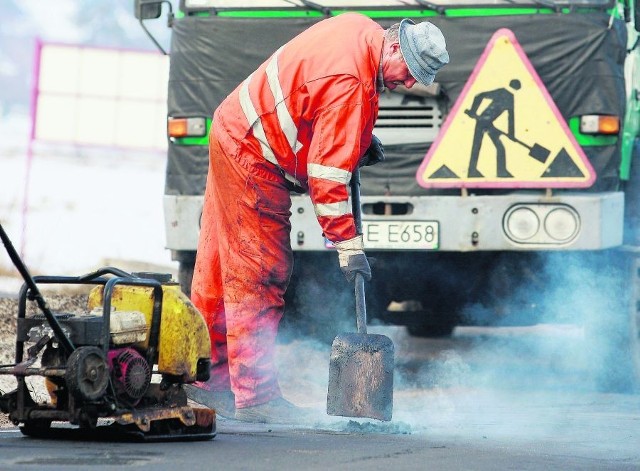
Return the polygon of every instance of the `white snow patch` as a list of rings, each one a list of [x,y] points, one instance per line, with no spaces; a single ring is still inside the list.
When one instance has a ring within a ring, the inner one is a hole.
[[[35,144],[29,173],[28,168],[27,136],[21,132],[29,127],[15,117],[0,122],[0,130],[14,132],[10,147],[0,144],[0,219],[14,246],[21,253],[32,274],[61,275],[80,275],[105,265],[122,264],[117,268],[154,269],[175,273],[177,266],[166,247],[163,213],[164,173],[167,154],[155,152],[151,153]],[[4,249],[0,246],[0,275],[18,274]],[[25,136],[20,146],[15,133]],[[5,282],[0,278],[0,292]]]

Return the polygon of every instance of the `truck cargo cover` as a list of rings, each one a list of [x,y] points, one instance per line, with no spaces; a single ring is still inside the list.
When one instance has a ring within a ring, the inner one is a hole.
[[[508,26],[513,32],[565,118],[587,114],[610,114],[624,116],[625,92],[623,64],[626,52],[626,30],[623,21],[614,20],[610,26],[610,14],[593,12],[586,13],[456,18],[437,17],[428,19],[442,29],[452,61],[438,73],[436,80],[442,85],[442,110],[452,106],[495,30]],[[223,99],[263,61],[285,42],[319,20],[295,18],[230,18],[213,16],[209,17],[186,17],[174,23],[172,40],[168,111],[170,116],[210,116]],[[363,194],[382,194],[415,195],[433,193],[418,186],[415,179],[416,170],[427,152],[427,146],[408,145],[404,146],[386,146],[387,163],[363,170]],[[203,194],[207,171],[206,149],[171,145],[167,171],[166,194]],[[598,176],[594,189],[609,190],[617,186],[619,155],[614,146],[585,149]],[[396,21],[379,20],[384,28]],[[415,18],[416,23],[425,19]]]

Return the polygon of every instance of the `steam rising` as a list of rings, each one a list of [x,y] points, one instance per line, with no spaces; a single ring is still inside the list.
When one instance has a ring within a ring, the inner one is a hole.
[[[410,337],[401,326],[371,326],[368,332],[389,335],[394,342],[396,351],[395,395],[393,427],[379,423],[377,430],[387,433],[476,433],[489,423],[494,433],[512,436],[542,436],[564,425],[563,410],[584,406],[584,394],[592,392],[631,392],[637,386],[634,382],[634,361],[638,362],[637,341],[637,331],[630,314],[629,256],[612,251],[600,253],[557,253],[541,256],[535,267],[535,280],[515,271],[507,275],[523,279],[519,287],[493,305],[469,304],[463,313],[468,324],[481,324],[457,327],[451,339]],[[303,336],[299,333],[281,340],[279,355],[281,383],[285,396],[302,406],[312,407],[318,411],[318,422],[313,425],[350,431],[347,418],[327,417],[325,413],[330,342]],[[306,304],[347,313],[347,317],[329,325],[337,333],[355,329],[355,320],[350,319],[353,308],[344,296],[344,306],[337,306],[337,298],[327,299],[322,297],[305,299]],[[354,419],[358,423],[377,422],[366,419]],[[497,327],[486,325],[490,319]],[[315,293],[322,293],[321,287],[316,287]]]

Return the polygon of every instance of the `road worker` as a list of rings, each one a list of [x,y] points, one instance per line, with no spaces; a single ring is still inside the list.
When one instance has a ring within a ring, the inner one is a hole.
[[[293,255],[290,240],[290,191],[308,192],[324,236],[336,245],[340,268],[350,282],[358,271],[368,280],[372,274],[364,251],[362,236],[357,235],[348,200],[348,186],[352,173],[359,165],[375,163],[383,158],[382,146],[371,134],[377,117],[379,92],[401,85],[410,88],[417,82],[429,86],[439,68],[450,61],[441,31],[428,21],[416,24],[408,18],[386,30],[365,15],[347,13],[318,22],[281,47],[241,84],[215,110],[209,141],[210,159],[198,248],[192,285],[192,300],[209,325],[212,345],[211,379],[188,389],[189,397],[216,409],[220,416],[251,422],[297,423],[304,415],[303,410],[282,397],[275,363],[276,337],[284,306],[283,297],[291,276]]]

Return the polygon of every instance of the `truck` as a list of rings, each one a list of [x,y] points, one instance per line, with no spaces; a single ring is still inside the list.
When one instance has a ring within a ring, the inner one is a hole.
[[[451,335],[457,325],[528,325],[550,321],[579,321],[594,353],[588,361],[601,365],[594,380],[600,387],[620,391],[637,390],[640,383],[640,217],[639,12],[637,0],[181,0],[174,14],[170,1],[135,0],[135,14],[141,23],[161,17],[166,3],[171,31],[167,126],[168,150],[164,204],[167,247],[178,264],[182,289],[188,294],[195,260],[208,161],[208,135],[213,111],[232,90],[286,41],[322,19],[352,11],[369,16],[385,28],[406,18],[435,23],[444,33],[451,60],[438,74],[433,85],[382,91],[374,134],[383,142],[386,158],[383,164],[361,169],[364,248],[372,261],[373,277],[367,289],[371,320],[405,326],[413,336],[436,337]],[[322,234],[308,196],[292,193],[291,242],[295,257],[293,275],[286,296],[286,319],[294,319],[321,337],[325,333],[335,334],[339,322],[352,317],[341,305],[354,297],[338,269],[335,250]]]

